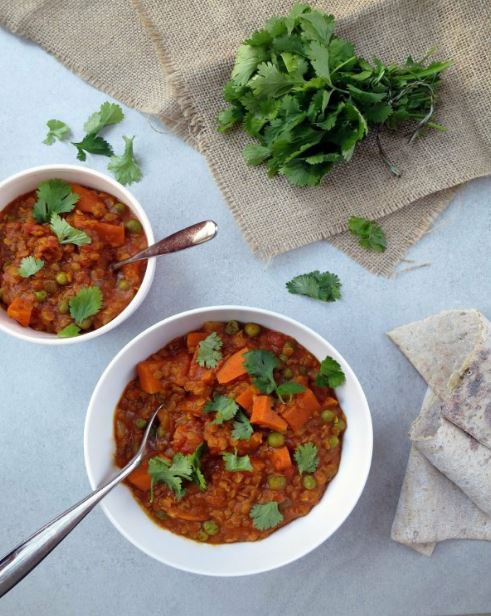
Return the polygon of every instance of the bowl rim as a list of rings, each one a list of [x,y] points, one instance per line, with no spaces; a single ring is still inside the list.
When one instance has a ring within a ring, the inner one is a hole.
[[[279,564],[265,567],[259,564],[254,570],[213,572],[197,566],[183,566],[172,561],[172,556],[163,555],[143,545],[123,528],[104,501],[100,503],[105,514],[118,531],[132,544],[147,555],[162,563],[182,571],[214,577],[235,577],[256,574],[276,569],[287,565],[303,557],[318,547],[338,530],[350,515],[359,500],[366,485],[372,461],[373,447],[373,426],[369,405],[362,387],[350,365],[334,346],[311,328],[290,317],[267,309],[236,305],[214,305],[187,310],[167,317],[147,328],[125,345],[113,358],[103,371],[92,393],[87,410],[84,426],[84,436],[83,441],[85,466],[91,488],[95,490],[98,484],[92,466],[93,453],[90,447],[89,435],[91,423],[95,413],[96,404],[100,391],[113,368],[128,351],[145,337],[174,322],[189,316],[202,315],[215,311],[245,311],[253,315],[271,317],[298,327],[331,349],[342,360],[347,379],[354,387],[363,409],[366,433],[366,445],[360,468],[358,486],[353,495],[351,505],[340,520],[326,536],[320,533],[315,542],[300,549],[290,558],[286,559]],[[226,548],[238,544],[224,544]],[[253,543],[260,544],[269,538]],[[111,432],[112,445],[114,445],[114,438]],[[310,513],[300,519],[309,518]],[[224,546],[211,546],[217,549]],[[149,523],[156,524],[150,518]],[[142,508],[142,516],[146,515]],[[192,541],[182,536],[184,540]],[[111,415],[114,417],[114,408]],[[288,528],[289,524],[281,529]]]
[[[57,346],[62,346],[87,342],[110,331],[119,325],[138,309],[148,293],[153,281],[156,266],[155,259],[148,259],[147,266],[141,285],[136,294],[127,306],[113,319],[108,323],[97,329],[79,336],[67,338],[61,338],[45,332],[40,332],[29,327],[20,329],[14,321],[11,325],[8,321],[0,320],[0,330],[19,339],[37,344]],[[28,168],[7,177],[0,182],[0,194],[6,186],[23,178],[40,173],[53,172],[53,178],[58,171],[77,174],[83,179],[76,179],[81,184],[86,186],[88,181],[90,188],[90,177],[107,182],[123,194],[125,203],[135,214],[141,222],[149,245],[155,242],[153,231],[150,221],[143,207],[135,196],[124,186],[116,180],[108,175],[93,169],[72,164],[47,164]],[[0,207],[0,212],[9,205],[11,201]],[[4,308],[0,307],[4,312]]]

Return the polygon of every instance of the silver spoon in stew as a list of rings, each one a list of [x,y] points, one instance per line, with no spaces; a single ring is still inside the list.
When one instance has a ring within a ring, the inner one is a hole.
[[[157,414],[165,405],[161,404],[154,412],[150,418],[140,446],[136,454],[124,468],[112,478],[79,502],[42,527],[25,541],[21,543],[0,560],[0,598],[4,595],[18,583],[48,555],[111,490],[135,470],[142,462],[146,454],[149,437],[156,422]]]
[[[114,271],[127,264],[146,259],[178,251],[204,243],[212,239],[216,236],[218,227],[214,221],[208,220],[194,224],[166,237],[143,250],[128,258],[111,265],[110,269]]]

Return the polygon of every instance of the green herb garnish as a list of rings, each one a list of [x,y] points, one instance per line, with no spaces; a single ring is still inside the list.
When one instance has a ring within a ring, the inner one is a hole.
[[[44,138],[43,143],[47,145],[51,145],[57,140],[61,141],[67,138],[70,134],[71,130],[67,124],[62,121],[53,119],[47,121],[48,132],[45,139]]]
[[[73,210],[80,197],[77,193],[73,192],[70,185],[66,181],[58,179],[53,179],[40,183],[37,189],[37,199],[33,209],[33,216],[37,223],[46,223],[50,221],[53,213],[61,214],[69,212]]]
[[[200,460],[207,447],[203,441],[196,449],[193,453],[188,456],[189,460],[192,470],[192,478],[195,483],[199,486],[201,491],[206,490],[207,486],[206,478],[205,478],[200,465]]]
[[[253,433],[253,428],[250,422],[248,417],[240,410],[236,413],[232,433],[232,438],[236,440],[244,440],[249,441]]]
[[[78,150],[77,158],[82,161],[86,161],[86,153],[98,154],[111,157],[114,153],[110,144],[97,134],[105,127],[119,123],[123,120],[124,114],[120,106],[114,103],[104,102],[101,106],[98,112],[93,113],[84,124],[85,136],[80,142],[71,142]]]
[[[284,519],[282,514],[279,510],[278,503],[273,501],[254,505],[251,509],[249,514],[253,522],[253,526],[257,529],[261,531],[267,530],[273,528],[281,523]]]
[[[221,349],[223,345],[223,341],[216,332],[212,332],[210,335],[199,343],[197,357],[197,362],[199,366],[209,368],[216,368],[222,357]]]
[[[72,226],[64,219],[60,217],[57,213],[52,213],[50,227],[57,237],[60,244],[64,244],[71,243],[79,246],[89,244],[93,241],[87,233]]]
[[[212,422],[214,424],[221,424],[225,421],[231,420],[235,415],[239,409],[239,407],[233,399],[223,395],[216,395],[213,400],[209,402],[205,405],[203,410],[205,413],[216,412],[216,416]]]
[[[70,298],[69,303],[70,313],[76,324],[80,324],[86,319],[98,313],[101,308],[103,300],[103,294],[98,286],[82,288],[74,297]]]
[[[23,258],[20,263],[18,270],[19,275],[24,278],[32,276],[41,270],[44,266],[44,261],[33,256],[29,256]]]
[[[114,154],[112,147],[106,140],[99,136],[92,134],[88,134],[79,142],[71,142],[78,150],[77,159],[84,162],[86,159],[86,153],[101,155],[109,157]]]
[[[244,354],[244,366],[249,374],[252,378],[253,385],[263,394],[270,394],[275,392],[282,402],[285,395],[290,396],[294,394],[303,392],[306,388],[302,385],[293,382],[289,382],[278,385],[275,380],[274,375],[274,370],[280,365],[280,361],[271,351],[263,350],[253,350]]]
[[[346,379],[345,375],[339,363],[328,355],[321,363],[319,372],[316,378],[316,385],[323,387],[335,388],[343,384]]]
[[[192,481],[193,469],[189,457],[177,452],[173,457],[172,462],[170,462],[166,459],[159,456],[156,456],[150,459],[148,465],[148,472],[151,478],[150,502],[153,502],[153,491],[155,483],[160,482],[168,486],[174,493],[177,499],[181,499],[185,495],[185,490],[182,485],[183,480]]]
[[[239,47],[230,80],[224,87],[224,99],[230,105],[218,115],[219,131],[226,132],[238,124],[258,142],[245,147],[244,156],[249,165],[265,163],[269,176],[283,175],[295,186],[316,186],[335,165],[350,160],[358,143],[374,128],[382,158],[394,170],[383,151],[378,134],[379,129],[384,126],[394,130],[409,122],[416,123],[412,139],[424,129],[434,127],[433,118],[441,72],[450,67],[450,62],[426,63],[426,58],[419,62],[409,57],[403,65],[392,64],[384,65],[379,59],[370,63],[356,55],[353,44],[336,36],[334,17],[312,9],[306,5],[296,5],[287,16],[270,19],[262,30],[256,32]]]
[[[385,252],[387,245],[385,233],[378,223],[359,217],[351,217],[348,222],[350,233],[359,237],[359,245],[369,250],[377,252]]]
[[[74,337],[79,335],[81,330],[78,326],[73,323],[71,323],[61,330],[57,332],[57,336],[63,338]]]
[[[321,272],[317,270],[309,273],[296,276],[290,281],[285,284],[290,293],[303,295],[326,302],[333,302],[341,298],[341,283],[337,275],[327,272]]]
[[[253,471],[253,468],[251,464],[250,459],[248,455],[240,456],[237,455],[237,449],[233,452],[224,452],[222,455],[225,465],[225,470],[232,472],[238,472]]]
[[[307,443],[299,445],[295,450],[294,457],[300,474],[307,473],[314,473],[319,464],[318,450],[316,445],[308,441]]]
[[[125,142],[125,146],[123,154],[118,156],[116,155],[112,157],[108,165],[108,170],[111,171],[119,182],[124,185],[128,185],[141,180],[142,174],[139,164],[134,155],[133,148],[133,143],[134,137],[130,138],[123,135],[123,139]]]

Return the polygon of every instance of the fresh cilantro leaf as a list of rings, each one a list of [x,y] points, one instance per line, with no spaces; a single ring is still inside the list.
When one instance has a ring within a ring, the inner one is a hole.
[[[216,395],[213,400],[207,403],[203,409],[205,413],[216,412],[216,415],[212,423],[215,424],[220,424],[233,418],[239,409],[239,407],[233,399],[223,395]]]
[[[206,490],[207,486],[206,478],[205,478],[200,465],[200,460],[202,456],[206,449],[206,445],[203,441],[196,449],[193,453],[188,456],[189,460],[192,470],[192,478],[194,482],[198,485],[201,491]]]
[[[106,101],[101,106],[98,112],[95,112],[89,116],[88,120],[84,123],[84,129],[87,134],[96,134],[101,131],[104,127],[116,124],[120,122],[124,119],[124,114],[121,108],[118,104],[112,103]]]
[[[312,41],[308,47],[309,58],[317,76],[325,80],[327,84],[332,85],[331,83],[329,59],[329,48],[317,41]]]
[[[327,15],[317,11],[312,10],[308,13],[302,15],[301,20],[304,36],[309,39],[316,40],[324,44],[328,44],[334,31],[335,25],[335,21],[333,15]]]
[[[40,183],[37,189],[37,199],[33,209],[33,216],[36,222],[41,223],[49,222],[53,213],[66,213],[73,210],[80,197],[77,193],[73,192],[70,185],[63,180],[57,179],[53,179]]]
[[[78,150],[77,159],[82,161],[86,161],[86,152],[93,154],[102,155],[110,157],[114,154],[112,147],[105,139],[92,133],[87,135],[79,142],[71,142]]]
[[[281,72],[272,62],[265,62],[260,64],[257,71],[257,75],[250,80],[249,85],[256,96],[262,96],[275,98],[283,95],[290,91],[294,86],[299,85],[303,80],[291,76]]]
[[[249,471],[253,471],[253,468],[251,464],[250,459],[248,455],[240,456],[237,455],[237,450],[235,450],[234,453],[228,452],[224,452],[222,455],[225,465],[225,470],[232,472]]]
[[[101,308],[103,300],[103,296],[100,288],[96,286],[82,288],[74,297],[69,300],[70,313],[76,324],[80,324],[86,319],[98,313]]]
[[[234,427],[232,431],[232,438],[236,440],[249,440],[253,433],[253,428],[247,416],[240,410],[236,413],[234,423]]]
[[[78,336],[80,333],[80,328],[76,325],[72,323],[68,325],[57,333],[57,336],[62,338]]]
[[[321,363],[319,372],[316,378],[316,385],[323,387],[335,388],[343,384],[346,380],[345,375],[339,363],[330,356],[327,356]]]
[[[32,276],[41,270],[44,266],[44,261],[36,258],[32,256],[28,256],[23,258],[20,263],[18,270],[19,275],[24,278]]]
[[[247,163],[252,166],[255,166],[260,164],[272,154],[269,148],[256,144],[249,144],[244,147],[243,151],[243,155]]]
[[[50,227],[57,237],[60,244],[64,244],[71,243],[79,246],[81,245],[90,244],[92,241],[91,237],[83,231],[75,228],[69,224],[66,220],[62,218],[55,212],[51,216],[51,220]]]
[[[244,112],[239,108],[235,106],[232,106],[225,110],[221,111],[218,115],[218,127],[220,132],[226,132],[235,126],[244,116]]]
[[[253,522],[253,526],[260,531],[268,530],[277,526],[282,522],[284,518],[282,514],[279,510],[278,503],[273,501],[254,505],[251,509],[249,514]]]
[[[128,185],[141,180],[142,176],[142,172],[133,152],[133,143],[134,137],[130,138],[123,135],[123,139],[125,142],[125,148],[123,154],[119,156],[112,156],[107,168],[112,172],[120,183],[124,185]]]
[[[351,217],[348,222],[350,232],[360,238],[359,241],[360,246],[376,252],[383,252],[386,250],[387,244],[385,233],[378,223],[359,217]]]
[[[271,394],[276,388],[276,384],[273,373],[275,368],[280,365],[280,361],[271,351],[263,350],[253,350],[244,354],[244,366],[251,377],[254,385],[262,394]]]
[[[295,394],[301,393],[305,391],[305,387],[299,383],[291,382],[287,382],[280,385],[276,388],[276,392],[280,400],[283,401],[285,396],[291,398]]]
[[[70,134],[71,130],[67,124],[62,121],[53,119],[47,121],[48,132],[45,139],[44,138],[43,143],[47,145],[51,145],[57,140],[61,141],[67,138]]]
[[[180,453],[176,453],[171,462],[164,458],[159,456],[152,457],[148,463],[148,472],[151,478],[151,493],[150,500],[153,501],[153,491],[155,483],[160,482],[168,486],[174,493],[177,499],[181,499],[184,495],[185,491],[182,485],[182,481],[186,480],[190,481],[192,479],[193,469],[188,457]]]
[[[288,291],[293,294],[301,294],[312,298],[327,302],[333,302],[341,298],[341,283],[337,275],[327,272],[321,272],[317,270],[309,273],[296,276],[286,284]]]
[[[221,349],[224,343],[216,332],[212,332],[210,335],[199,343],[197,357],[197,362],[199,366],[209,368],[216,368],[218,364],[222,359]]]
[[[252,46],[249,44],[242,44],[238,49],[235,63],[231,77],[234,82],[238,85],[246,85],[255,70],[259,64],[267,59],[267,54],[265,49],[261,46]]]
[[[297,446],[294,456],[300,474],[307,473],[314,473],[319,464],[318,450],[316,445],[310,442]]]

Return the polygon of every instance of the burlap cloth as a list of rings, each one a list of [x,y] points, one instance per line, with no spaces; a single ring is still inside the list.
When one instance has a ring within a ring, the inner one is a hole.
[[[402,62],[409,53],[417,58],[435,47],[438,59],[454,59],[455,65],[445,75],[437,119],[449,129],[445,134],[434,133],[410,146],[399,139],[386,138],[387,150],[404,174],[399,180],[390,176],[370,138],[358,149],[352,161],[328,176],[320,188],[292,188],[284,178],[268,179],[263,168],[247,168],[239,152],[249,139],[239,131],[225,137],[216,131],[216,114],[223,108],[222,87],[229,76],[238,44],[272,15],[287,13],[293,2],[281,0],[187,0],[181,3],[176,0],[0,0],[0,24],[18,34],[39,44],[90,83],[132,107],[156,116],[207,156],[208,164],[252,250],[262,259],[325,238],[373,272],[390,275],[411,244],[421,237],[448,203],[454,186],[491,172],[491,49],[491,3],[487,0],[352,0],[320,0],[314,6],[336,16],[340,35],[354,42],[360,55]],[[384,254],[367,253],[345,232],[350,215],[382,220],[390,246]]]

